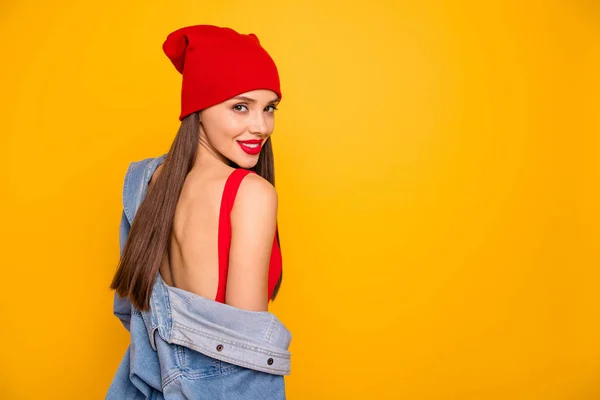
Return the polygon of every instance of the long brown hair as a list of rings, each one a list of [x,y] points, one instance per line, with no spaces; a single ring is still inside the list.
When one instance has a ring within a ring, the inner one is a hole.
[[[194,163],[198,147],[198,137],[200,128],[199,111],[183,118],[178,132],[164,161],[163,169],[141,203],[137,211],[119,261],[118,267],[110,286],[122,298],[127,297],[138,310],[144,311],[149,309],[149,301],[154,283],[164,254],[169,251],[169,247],[176,207],[186,177]],[[256,166],[251,169],[274,185],[275,181],[274,170],[274,159],[270,137],[265,143]],[[281,274],[271,299],[275,299],[282,280]],[[279,237],[277,232],[277,242]]]

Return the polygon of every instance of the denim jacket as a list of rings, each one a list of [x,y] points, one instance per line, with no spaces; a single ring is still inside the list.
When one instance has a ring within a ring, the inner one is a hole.
[[[150,299],[150,310],[141,312],[126,299],[120,298],[115,292],[113,310],[130,334],[130,343],[108,391],[106,399],[262,399],[285,399],[284,376],[290,374],[290,354],[288,350],[291,340],[291,334],[275,315],[266,311],[251,311],[233,307],[168,285],[157,275]],[[130,164],[125,176],[123,192],[123,209],[120,227],[120,251],[122,252],[134,217],[147,191],[148,184],[155,170],[165,160],[166,154],[159,157],[141,160]]]

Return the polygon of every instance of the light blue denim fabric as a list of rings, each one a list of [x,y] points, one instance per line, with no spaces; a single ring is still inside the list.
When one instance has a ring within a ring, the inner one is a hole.
[[[217,302],[167,285],[158,274],[150,300],[150,311],[140,312],[126,299],[122,299],[115,293],[114,304],[114,313],[130,333],[130,344],[118,369],[105,399],[199,399],[222,400],[261,399],[285,399],[284,375],[290,374],[290,354],[288,350],[291,340],[291,334],[274,314],[267,312],[248,311]],[[156,169],[164,161],[166,154],[156,158],[150,158],[131,163],[126,173],[123,192],[123,211],[120,228],[120,249],[122,253],[135,214],[145,195],[150,178]]]

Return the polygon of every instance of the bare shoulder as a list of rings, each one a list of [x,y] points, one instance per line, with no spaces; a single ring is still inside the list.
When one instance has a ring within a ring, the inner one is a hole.
[[[277,193],[274,186],[265,179],[258,175],[254,174],[248,174],[241,182],[231,213],[232,227],[234,231],[245,232],[252,235],[256,240],[263,232],[266,238],[272,229],[274,232],[277,217],[278,201]]]
[[[256,209],[266,210],[274,208],[277,208],[278,197],[275,187],[267,180],[256,174],[252,173],[245,176],[240,185],[236,198],[235,205],[239,204],[245,208],[248,207],[252,207]]]

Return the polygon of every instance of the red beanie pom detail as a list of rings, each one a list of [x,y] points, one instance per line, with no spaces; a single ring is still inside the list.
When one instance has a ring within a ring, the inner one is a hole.
[[[163,45],[163,51],[171,61],[177,70],[179,72],[183,74],[183,67],[184,67],[186,51],[189,43],[188,39],[183,31],[176,31],[169,35]]]

